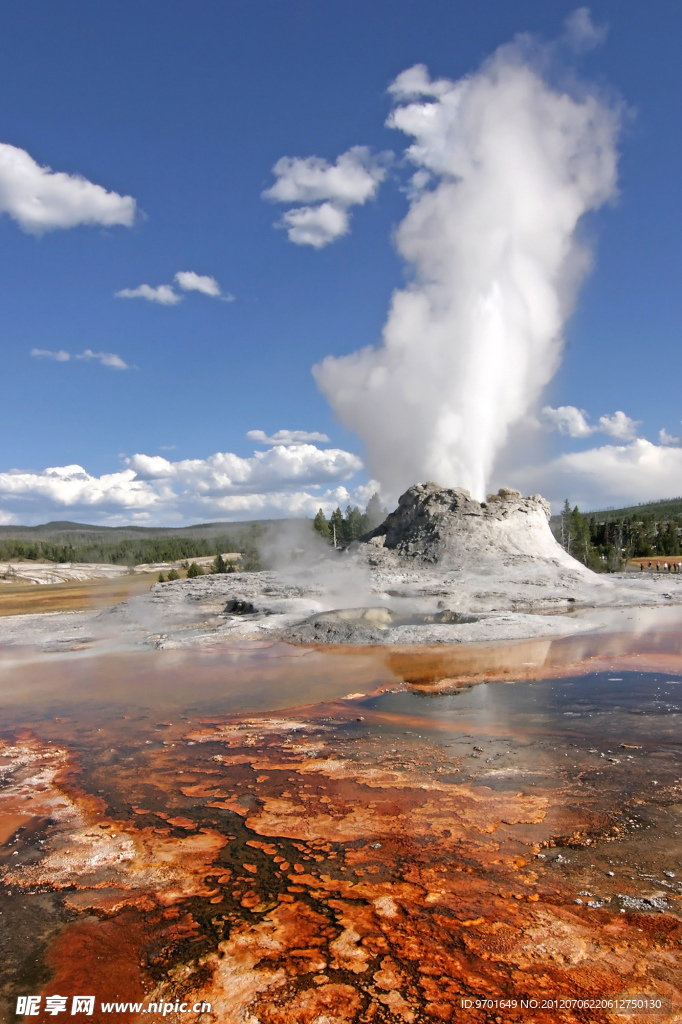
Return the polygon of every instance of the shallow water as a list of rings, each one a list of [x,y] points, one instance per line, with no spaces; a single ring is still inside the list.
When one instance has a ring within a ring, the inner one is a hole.
[[[672,1020],[680,1012],[682,861],[682,644],[678,612],[666,611],[622,633],[463,648],[313,650],[274,644],[205,650],[63,654],[47,657],[16,650],[0,653],[0,769],[1,959],[5,1019],[15,1019],[16,996],[93,993],[98,1001],[165,1001],[165,1020],[239,1022],[494,1020],[504,1001],[503,1020],[586,1020],[580,1000],[647,993],[663,1000],[654,1013],[629,1019]],[[140,1010],[100,1010],[93,1019],[150,1021]],[[212,1003],[201,1015],[174,1010],[184,998]],[[613,1007],[591,1007],[589,1020],[618,1020]],[[551,996],[563,1005],[529,1006]],[[498,1008],[475,1003],[493,997]]]

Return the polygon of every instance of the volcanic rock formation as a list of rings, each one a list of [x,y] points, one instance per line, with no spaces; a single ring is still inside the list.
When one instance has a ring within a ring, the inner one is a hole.
[[[435,482],[412,485],[400,498],[397,509],[379,526],[360,540],[374,550],[369,553],[370,565],[384,565],[407,562],[425,566],[437,564],[442,567],[465,567],[490,559],[509,561],[509,556],[552,559],[574,569],[579,566],[557,543],[549,528],[550,506],[540,495],[524,498],[519,491],[504,487],[481,503],[472,498],[469,491],[461,488],[444,488]]]

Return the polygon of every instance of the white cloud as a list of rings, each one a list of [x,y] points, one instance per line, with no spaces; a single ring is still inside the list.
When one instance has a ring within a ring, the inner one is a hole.
[[[82,353],[73,355],[73,359],[89,361],[93,360],[98,361],[104,366],[120,370],[125,370],[131,368],[121,357],[114,353],[100,352],[94,352],[89,349],[85,349]],[[70,353],[64,350],[54,351],[33,348],[30,353],[32,357],[41,358],[46,358],[61,362],[65,362],[70,361],[72,357]]]
[[[364,499],[363,485],[358,489],[359,499],[344,485],[363,467],[359,457],[341,449],[322,450],[311,444],[294,444],[286,446],[278,445],[245,459],[232,453],[216,453],[208,458],[172,461],[162,456],[139,453],[126,460],[125,469],[96,477],[77,464],[38,471],[14,470],[0,474],[0,505],[16,522],[34,522],[62,516],[67,509],[70,516],[93,521],[127,521],[146,514],[149,522],[159,523],[203,521],[228,517],[245,518],[257,516],[314,515],[320,506],[330,511],[337,505]]]
[[[200,275],[192,271],[182,271],[176,273],[174,278],[179,287],[186,291],[197,291],[212,297],[221,297],[221,289],[216,279],[207,275]]]
[[[171,285],[165,284],[155,287],[145,284],[143,284],[133,289],[123,289],[115,293],[116,297],[125,298],[141,298],[164,305],[175,305],[182,301],[182,296],[178,295],[173,289]]]
[[[565,20],[565,40],[574,51],[578,53],[586,52],[604,42],[608,34],[608,29],[607,25],[599,26],[595,25],[591,17],[591,13],[588,7],[580,7],[573,11]]]
[[[309,245],[315,248],[321,248],[349,232],[349,216],[347,211],[326,201],[318,206],[307,206],[290,210],[285,213],[276,226],[287,228],[289,240],[298,245]]]
[[[300,444],[310,442],[329,442],[329,437],[324,433],[282,429],[277,431],[272,435],[267,435],[263,430],[251,430],[246,433],[246,438],[263,444],[276,445],[285,445]]]
[[[452,82],[448,80],[431,80],[426,65],[422,64],[417,64],[400,73],[388,88],[389,94],[397,101],[401,101],[415,99],[423,96],[436,98],[448,95],[452,87]]]
[[[595,430],[606,434],[620,440],[634,440],[637,435],[637,428],[641,423],[630,418],[623,411],[616,411],[613,415],[609,416],[604,415],[599,418],[597,426]]]
[[[230,302],[234,301],[234,296],[230,294],[223,295],[220,286],[215,278],[207,275],[200,275],[192,271],[180,271],[175,274],[174,279],[178,286],[184,291],[196,291],[211,297],[220,298],[224,301]],[[123,289],[115,293],[116,297],[125,298],[142,298],[163,305],[176,305],[182,301],[183,296],[177,293],[170,284],[164,284],[154,287],[147,284],[143,284],[133,289]]]
[[[326,200],[330,200],[342,207],[363,204],[369,199],[374,197],[380,183],[385,177],[386,171],[380,160],[372,156],[368,147],[356,146],[339,156],[335,164],[331,165],[325,160],[317,157],[299,158],[282,157],[273,167],[273,172],[277,178],[276,184],[262,193],[263,197],[275,202],[294,203],[298,202],[307,204]]]
[[[35,348],[30,353],[32,357],[50,359],[61,362],[65,362],[70,360],[70,354],[63,350],[53,351]]]
[[[524,468],[513,473],[515,485],[523,488],[525,493],[540,492],[557,506],[567,495],[572,503],[586,509],[612,507],[676,496],[682,492],[682,448],[656,445],[644,439],[637,439],[626,445],[606,445],[579,452],[567,453],[543,466]]]
[[[659,441],[662,446],[675,446],[681,444],[681,438],[678,436],[669,434],[664,427],[659,432]]]
[[[96,353],[87,348],[84,352],[76,355],[75,359],[89,361],[94,360],[98,361],[104,366],[115,369],[122,370],[130,369],[129,367],[121,357],[114,353],[100,352]]]
[[[545,406],[541,411],[545,421],[551,423],[560,433],[575,438],[584,438],[597,433],[603,433],[620,440],[634,440],[637,435],[637,427],[642,423],[627,416],[624,412],[619,410],[610,415],[601,415],[596,424],[592,425],[588,421],[586,412],[573,406],[562,406],[555,409],[550,406]]]
[[[52,171],[48,166],[40,166],[25,150],[0,142],[0,213],[6,213],[15,220],[25,232],[38,235],[50,230],[86,225],[112,226],[116,225],[131,226],[134,221],[136,204],[132,196],[121,196],[89,181],[82,176]]]
[[[138,479],[167,479],[206,495],[254,490],[265,491],[281,489],[282,485],[308,485],[348,479],[363,466],[360,459],[353,454],[339,449],[320,449],[310,444],[278,445],[262,452],[257,452],[250,458],[243,458],[232,453],[217,453],[204,460],[186,460],[171,462],[160,456],[134,455],[127,464],[136,471]]]
[[[16,501],[20,519],[22,510],[37,505],[56,508],[75,507],[87,509],[93,507],[114,507],[128,509],[150,507],[159,499],[156,494],[146,481],[136,480],[134,471],[130,469],[94,478],[80,466],[76,464],[62,467],[50,467],[41,472],[14,470],[0,474],[0,492],[7,502]]]
[[[546,405],[541,411],[545,420],[553,424],[560,433],[576,438],[589,437],[595,429],[588,424],[585,411],[572,406],[561,406],[556,409]]]
[[[339,156],[334,165],[319,157],[298,158],[282,157],[272,168],[277,180],[273,186],[262,193],[263,198],[276,202],[306,204],[286,212],[277,226],[287,228],[289,240],[297,244],[321,248],[349,231],[348,209],[355,205],[361,205],[373,198],[386,175],[387,153],[375,158],[367,147],[356,146]]]

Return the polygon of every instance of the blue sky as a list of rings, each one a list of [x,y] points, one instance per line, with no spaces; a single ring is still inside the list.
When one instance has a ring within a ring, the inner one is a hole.
[[[433,80],[458,81],[520,32],[560,43],[546,51],[536,42],[532,61],[555,94],[592,95],[617,115],[618,186],[581,219],[578,230],[592,250],[593,266],[582,282],[573,316],[561,327],[565,345],[559,365],[512,422],[485,478],[490,487],[508,483],[587,507],[682,494],[680,371],[680,218],[682,68],[679,59],[682,13],[679,3],[659,0],[655,15],[641,1],[594,2],[590,9],[594,38],[571,48],[563,26],[576,4],[553,2],[358,0],[339,2],[105,2],[94,5],[37,3],[4,8],[0,74],[5,101],[0,112],[0,163],[4,400],[1,406],[0,515],[5,522],[75,521],[168,523],[309,513],[317,507],[366,501],[379,478],[388,502],[421,458],[418,444],[411,461],[382,478],[381,445],[371,460],[372,427],[339,396],[338,374],[317,386],[310,368],[328,356],[340,357],[380,342],[394,290],[404,288],[414,269],[396,247],[396,231],[410,209],[408,138],[385,124],[392,108],[388,85],[409,68],[425,64]],[[350,151],[348,196],[296,184],[296,167],[272,174],[282,157],[335,161]],[[43,203],[54,182],[44,169],[86,179],[99,189],[84,198],[67,178],[41,222],[31,213],[34,189]],[[293,242],[280,218],[310,208],[318,245]],[[142,286],[172,286],[175,302],[116,295]],[[299,197],[286,203],[262,196],[278,182]],[[411,422],[398,388],[394,394],[398,419]],[[331,196],[331,229],[318,211]]]

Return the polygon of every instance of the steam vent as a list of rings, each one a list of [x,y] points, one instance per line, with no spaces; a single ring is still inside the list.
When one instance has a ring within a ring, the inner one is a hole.
[[[486,559],[497,559],[514,555],[534,558],[550,558],[565,563],[566,555],[554,538],[549,527],[550,505],[539,495],[524,498],[518,490],[504,487],[481,503],[473,498],[468,490],[459,488],[445,488],[434,482],[412,485],[400,498],[397,509],[377,528],[361,539],[377,551],[370,556],[370,565],[388,564],[392,561],[411,561],[424,566],[437,564],[443,567],[468,566]]]

